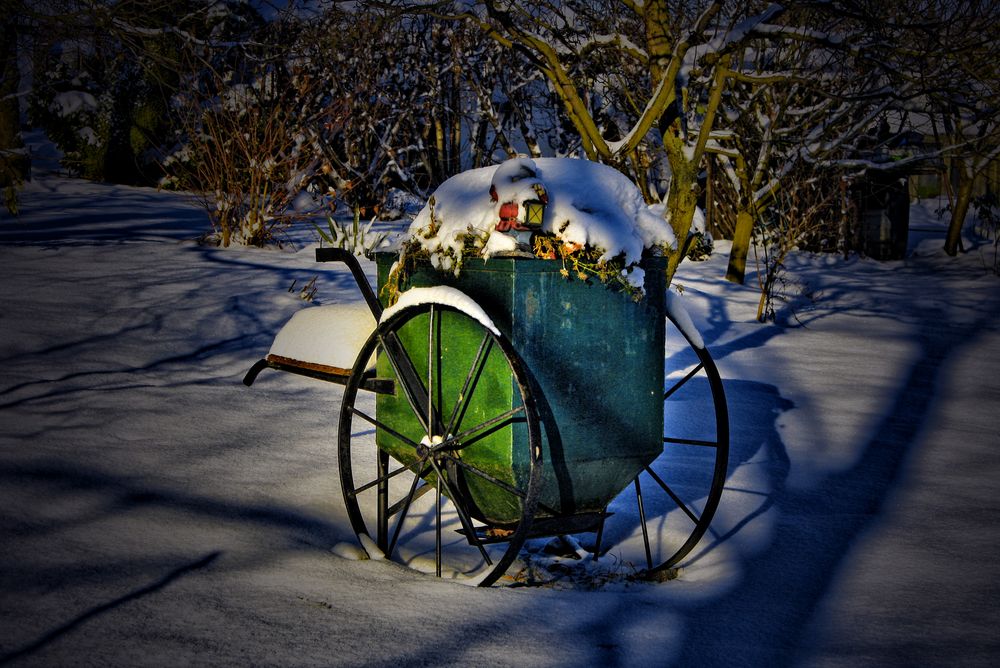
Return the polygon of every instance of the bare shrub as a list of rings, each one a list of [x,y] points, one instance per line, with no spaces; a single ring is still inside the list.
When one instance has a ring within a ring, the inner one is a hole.
[[[171,184],[194,192],[210,216],[217,242],[225,247],[232,243],[261,246],[274,242],[276,232],[301,215],[295,205],[312,172],[310,155],[302,146],[300,127],[304,120],[295,113],[294,99],[308,83],[297,79],[291,71],[282,66],[264,62],[242,74],[206,69],[189,89],[175,98],[182,138],[180,146],[164,163],[171,176]]]
[[[831,173],[822,174],[814,173],[808,168],[802,168],[797,178],[790,181],[796,185],[779,190],[774,203],[760,219],[754,229],[754,248],[758,282],[761,292],[756,316],[759,323],[775,319],[775,301],[785,298],[785,261],[790,251],[840,225],[839,206],[840,189],[838,176]]]

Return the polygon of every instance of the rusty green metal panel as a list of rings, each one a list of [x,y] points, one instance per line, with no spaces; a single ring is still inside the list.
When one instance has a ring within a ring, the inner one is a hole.
[[[425,386],[433,386],[434,404],[445,423],[451,423],[456,403],[470,370],[475,363],[485,333],[475,322],[452,312],[442,312],[436,318],[433,356],[428,345],[430,318],[424,315],[412,320],[397,335]],[[459,415],[455,417],[454,434],[510,410],[515,400],[514,386],[510,372],[499,350],[491,350],[485,359],[473,393]],[[460,457],[496,478],[515,486],[527,477],[523,473],[528,463],[514,461],[512,443],[517,438],[525,438],[523,429],[515,425],[514,430],[504,429],[488,434],[460,452]],[[477,507],[471,509],[473,515],[492,524],[505,524],[514,521],[521,515],[515,501],[509,495],[497,493],[479,478],[467,475],[465,483]],[[397,393],[389,395],[381,394],[376,397],[376,412],[378,420],[416,443],[425,438],[425,432],[397,383]],[[376,430],[377,444],[406,465],[415,462],[413,449],[383,430]],[[395,374],[387,358],[381,354],[376,364],[379,377],[393,378]],[[432,356],[434,383],[427,383],[428,357]],[[425,477],[433,484],[435,478],[432,472]]]
[[[450,285],[465,292],[483,307],[521,355],[541,389],[544,399],[544,483],[541,504],[559,515],[600,511],[627,486],[639,471],[662,452],[665,291],[664,262],[657,257],[646,261],[646,296],[637,304],[628,295],[599,283],[563,278],[560,261],[516,258],[495,258],[487,260],[467,260],[459,277],[427,267],[414,272],[407,287]],[[490,367],[490,399],[475,408],[485,416],[510,408],[514,397],[513,380],[499,363]],[[447,353],[455,358],[439,362],[448,368],[467,369],[482,337],[472,331],[449,333]],[[503,479],[517,478],[525,463],[511,460],[509,441],[497,440],[488,444],[493,453],[477,455],[491,460]],[[407,424],[401,398],[380,395],[377,406],[379,419],[393,425],[397,420],[407,429],[419,431],[418,424]],[[511,506],[509,499],[476,499],[489,521],[503,522]],[[378,255],[378,284],[381,291],[395,255]],[[466,374],[463,369],[451,382],[456,393]],[[523,437],[523,429],[505,430],[509,438]],[[426,365],[426,354],[414,364]],[[381,448],[390,440],[383,437],[378,440]]]

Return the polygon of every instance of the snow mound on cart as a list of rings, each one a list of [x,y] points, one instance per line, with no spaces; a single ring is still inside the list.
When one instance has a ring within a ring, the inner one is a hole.
[[[668,223],[647,205],[637,187],[622,174],[609,166],[587,160],[568,158],[515,158],[498,165],[470,170],[451,177],[438,188],[411,224],[408,236],[429,252],[433,265],[448,271],[463,253],[465,240],[470,233],[488,239],[481,254],[486,257],[514,249],[515,239],[494,229],[503,203],[513,201],[519,203],[537,197],[536,184],[541,184],[548,198],[541,231],[554,235],[563,242],[600,249],[604,261],[623,254],[627,266],[638,263],[644,249],[656,246],[676,248],[675,237]],[[496,200],[491,195],[491,185],[497,194]]]
[[[310,307],[298,310],[277,334],[269,351],[269,355],[344,369],[351,369],[368,336],[375,328],[375,319],[366,304],[336,304]]]

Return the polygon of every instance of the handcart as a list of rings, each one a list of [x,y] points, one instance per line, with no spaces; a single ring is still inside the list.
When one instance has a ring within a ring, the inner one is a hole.
[[[345,385],[338,428],[340,482],[351,526],[368,553],[436,574],[467,577],[484,587],[506,575],[529,539],[587,534],[592,559],[617,554],[613,542],[641,544],[636,573],[653,579],[678,565],[703,538],[718,507],[727,471],[730,429],[723,385],[715,363],[681,307],[670,303],[658,257],[647,261],[645,297],[640,304],[601,285],[565,280],[556,261],[500,257],[470,264],[458,277],[427,269],[414,273],[396,305],[384,309],[357,259],[344,249],[318,248],[317,261],[342,261],[350,268],[376,326],[358,350],[352,368],[291,358],[274,350],[246,373],[247,386],[267,367]],[[376,255],[380,288],[396,258],[388,253]],[[613,515],[618,513],[632,520],[615,529]],[[284,328],[295,334],[295,318]],[[665,375],[665,356],[673,369]]]
[[[361,317],[333,307],[302,308],[279,332],[268,355],[251,368],[244,381],[248,386],[265,367],[344,384],[338,431],[339,476],[348,516],[362,546],[371,558],[388,557],[415,569],[491,585],[503,577],[517,580],[526,569],[510,568],[521,555],[528,564],[540,543],[568,545],[580,558],[614,560],[638,576],[664,579],[704,537],[718,506],[727,474],[730,429],[723,385],[715,363],[675,294],[666,288],[666,259],[654,251],[670,235],[662,216],[651,214],[634,185],[612,168],[583,160],[514,158],[496,167],[463,172],[441,185],[412,224],[410,241],[426,253],[376,253],[377,293],[355,257],[343,249],[319,248],[316,260],[346,262],[365,300]],[[630,261],[618,275],[627,281],[607,284],[566,268],[592,237],[608,258],[615,244]],[[482,242],[481,258],[465,259],[458,255],[470,238]]]

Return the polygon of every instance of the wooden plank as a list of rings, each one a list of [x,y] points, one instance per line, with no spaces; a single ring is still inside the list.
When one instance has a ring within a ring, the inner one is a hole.
[[[285,367],[293,367],[326,375],[343,377],[345,384],[352,371],[349,369],[304,361],[278,355],[268,354],[266,359],[269,363]]]
[[[274,369],[342,385],[346,385],[352,374],[351,370],[333,366],[299,360],[282,356],[269,354],[264,360],[267,366]],[[381,394],[393,394],[395,390],[395,383],[391,378],[376,378],[374,368],[365,372],[360,388],[369,391]],[[244,384],[249,384],[245,379]]]

